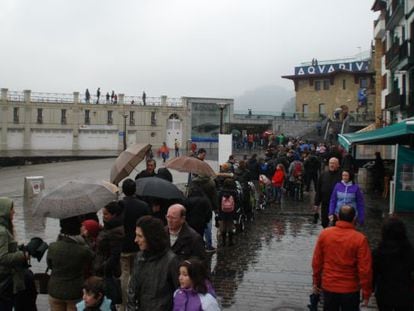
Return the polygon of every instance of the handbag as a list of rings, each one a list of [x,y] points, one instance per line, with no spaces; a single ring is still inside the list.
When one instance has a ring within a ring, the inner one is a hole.
[[[48,283],[50,278],[50,274],[48,273],[49,269],[49,267],[47,267],[45,272],[43,273],[34,273],[34,276],[33,276],[36,288],[39,294],[48,294]]]
[[[105,276],[104,280],[105,286],[105,296],[112,300],[112,304],[121,304],[122,302],[122,295],[121,284],[120,279],[117,278],[113,276]]]

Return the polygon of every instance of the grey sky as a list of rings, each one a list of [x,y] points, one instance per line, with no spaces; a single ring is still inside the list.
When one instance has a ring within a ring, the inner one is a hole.
[[[161,0],[123,0],[119,1],[99,0],[0,0],[0,86],[15,90],[29,89],[40,92],[83,92],[88,87],[93,94],[99,85],[103,92],[114,90],[129,95],[139,95],[145,90],[147,95],[233,97],[260,86],[274,84],[293,90],[292,82],[280,78],[281,75],[292,74],[294,66],[315,57],[321,60],[351,56],[370,47],[376,14],[370,10],[374,0]]]

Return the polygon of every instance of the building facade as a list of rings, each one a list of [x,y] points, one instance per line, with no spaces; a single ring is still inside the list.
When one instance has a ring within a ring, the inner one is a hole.
[[[377,86],[377,99],[380,99],[380,105],[382,112],[381,120],[383,125],[391,124],[414,115],[414,45],[413,41],[414,35],[414,0],[376,0],[372,6],[372,10],[380,13],[378,18],[374,23],[374,31],[375,49],[378,59],[375,66]]]
[[[315,59],[310,62],[305,62],[294,68],[295,71],[294,75],[286,75],[281,77],[294,81],[296,96],[296,112],[304,114],[327,116],[333,118],[334,112],[341,109],[346,111],[351,114],[358,113],[368,115],[372,118],[372,112],[375,106],[374,85],[374,73],[371,66],[371,55],[364,53],[351,58],[335,60],[319,61]]]

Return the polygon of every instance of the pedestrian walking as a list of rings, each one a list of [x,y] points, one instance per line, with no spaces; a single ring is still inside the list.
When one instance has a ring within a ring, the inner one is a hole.
[[[375,161],[372,170],[373,175],[374,191],[380,194],[382,194],[383,190],[384,179],[385,173],[384,163],[382,158],[380,152],[375,152]]]
[[[341,206],[346,205],[352,206],[355,210],[359,225],[364,225],[365,215],[365,209],[363,196],[361,191],[358,185],[354,183],[354,176],[353,172],[346,170],[342,170],[342,180],[336,184],[332,192],[330,200],[329,211],[329,219],[330,223],[334,223],[336,220]]]
[[[272,178],[273,198],[276,204],[280,204],[281,202],[282,194],[282,190],[285,178],[285,172],[283,164],[277,164],[275,173],[274,174]]]
[[[398,218],[392,217],[385,222],[382,227],[382,236],[378,246],[373,252],[373,274],[375,293],[377,304],[380,311],[395,310],[414,310],[414,301],[412,289],[414,282],[414,250],[407,236],[406,228],[403,222]]]
[[[99,103],[101,92],[99,87],[97,90],[96,97],[97,95],[97,99],[96,104],[100,104]]]
[[[92,276],[87,279],[83,285],[83,300],[76,305],[77,311],[91,310],[102,311],[112,311],[111,304],[111,300],[105,296],[105,285],[103,279],[95,276]]]
[[[314,252],[312,261],[313,277],[313,290],[314,294],[318,294],[323,291],[324,302],[323,311],[329,311],[342,310],[359,311],[360,301],[360,290],[362,290],[363,304],[367,308],[372,291],[372,264],[371,253],[367,238],[361,233],[355,230],[356,212],[353,207],[346,205],[340,208],[337,222],[335,226],[323,230],[319,236]]]
[[[88,89],[88,87],[85,92],[85,101],[88,105],[90,102],[90,93]]]
[[[171,310],[173,306],[173,295],[178,285],[178,260],[175,254],[169,248],[169,242],[168,237],[163,225],[162,221],[151,216],[143,216],[136,222],[136,237],[135,241],[138,245],[140,249],[135,259],[133,273],[128,288],[128,295],[127,310],[160,311]]]
[[[51,274],[48,285],[49,302],[51,311],[69,310],[72,311],[76,310],[76,305],[82,298],[82,285],[84,281],[84,273],[90,265],[94,255],[92,251],[87,245],[84,240],[80,235],[81,224],[78,217],[72,217],[60,220],[60,233],[58,236],[57,241],[50,244],[47,255],[47,265],[51,270]]]
[[[14,202],[10,199],[6,197],[0,197],[0,287],[0,310],[9,311],[13,310],[18,311],[32,310],[37,311],[36,304],[37,293],[34,287],[32,272],[28,268],[28,262],[30,258],[29,254],[18,249],[17,243],[14,239],[15,232],[14,229]]]
[[[174,296],[174,304],[173,311],[216,311],[220,310],[216,297],[215,292],[208,278],[207,270],[204,264],[200,261],[196,259],[190,259],[182,262],[179,267],[179,278],[180,288],[175,291]]]
[[[110,99],[111,97],[111,104],[113,104],[114,103],[115,93],[113,89],[112,91]]]
[[[329,209],[330,199],[334,186],[335,188],[336,183],[340,181],[342,177],[341,172],[339,168],[339,160],[333,157],[329,159],[328,166],[328,171],[322,173],[319,178],[318,182],[315,196],[314,201],[314,222],[316,223],[319,217],[319,207],[320,211],[321,224],[324,229],[329,225]]]
[[[166,161],[169,157],[169,149],[167,145],[166,146],[166,142],[163,142],[162,146],[160,147],[158,151],[158,155],[162,157],[163,161],[164,164]]]
[[[178,140],[179,139],[175,139],[174,145],[175,153],[175,157],[181,156],[180,155],[180,150],[179,152],[180,144]]]
[[[145,90],[142,95],[142,101],[144,106],[146,106],[146,95]]]
[[[110,95],[108,91],[106,94],[106,104],[109,104],[110,102]]]

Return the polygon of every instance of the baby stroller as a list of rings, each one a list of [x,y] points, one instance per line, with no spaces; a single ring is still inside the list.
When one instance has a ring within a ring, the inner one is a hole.
[[[243,192],[242,187],[239,181],[235,181],[237,190],[238,197],[237,200],[239,203],[236,207],[234,219],[235,228],[236,232],[243,232],[245,229],[246,221],[247,219],[245,211],[242,203],[243,201]]]
[[[258,188],[259,196],[258,209],[260,210],[264,210],[268,205],[270,196],[269,189],[271,189],[271,182],[269,178],[268,179],[266,175],[261,174],[259,177],[259,190]]]

